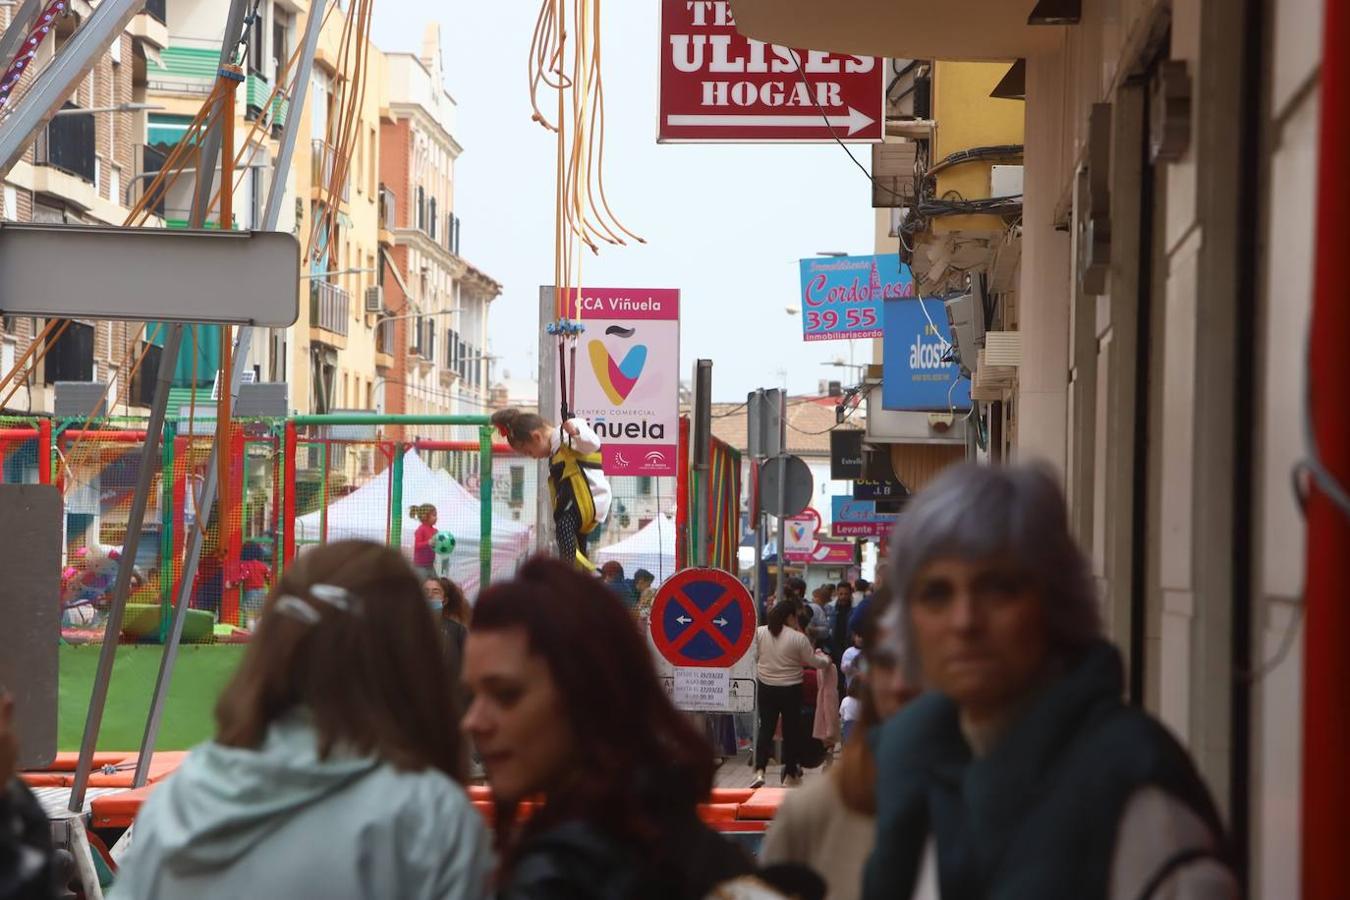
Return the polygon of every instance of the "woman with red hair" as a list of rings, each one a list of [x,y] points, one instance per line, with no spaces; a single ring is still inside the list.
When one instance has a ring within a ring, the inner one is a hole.
[[[700,900],[719,884],[752,871],[750,858],[699,821],[696,805],[710,794],[714,768],[712,752],[703,737],[674,706],[659,682],[648,651],[620,600],[602,584],[555,560],[536,559],[527,563],[513,581],[492,585],[479,597],[466,647],[464,680],[472,695],[463,725],[483,759],[496,803],[497,848],[501,858],[497,896],[506,900],[541,897]],[[542,803],[528,820],[521,821],[520,804],[529,797]]]

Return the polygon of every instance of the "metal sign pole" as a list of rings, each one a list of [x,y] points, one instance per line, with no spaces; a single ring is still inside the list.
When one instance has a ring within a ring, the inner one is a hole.
[[[200,517],[208,516],[218,494],[220,442],[212,438],[203,487],[197,508],[198,521],[193,527],[186,550],[179,592],[170,630],[166,639],[133,779],[133,787],[142,787],[146,783],[159,730],[197,572],[205,529]],[[282,136],[266,207],[262,230],[271,231],[277,227],[300,120],[308,93],[310,74],[324,15],[327,0],[314,0],[311,6],[296,76],[296,91]],[[237,401],[245,362],[250,352],[254,328],[246,326],[240,328],[232,356],[229,390],[232,401]],[[222,49],[222,66],[235,46],[228,36],[241,33],[247,0],[232,0],[225,45]],[[234,148],[230,146],[222,159],[222,190],[230,189],[232,178],[224,160],[233,160]],[[198,179],[209,184],[211,166],[204,161],[202,168],[207,174]]]
[[[782,602],[785,595],[786,565],[785,548],[785,518],[784,514],[787,504],[786,494],[787,474],[787,455],[786,422],[787,407],[786,391],[779,392],[778,417],[779,453],[774,461],[778,469],[777,500],[778,507],[777,524],[777,547],[778,573],[776,595],[776,602]]]
[[[546,411],[558,408],[557,387],[556,338],[548,332],[545,325],[554,321],[557,312],[555,287],[541,286],[540,291],[540,324],[538,354],[538,410],[541,415],[549,415]],[[553,555],[555,546],[552,512],[548,486],[549,462],[546,458],[536,463],[536,553]]]
[[[694,384],[694,405],[691,425],[692,431],[693,467],[698,476],[694,493],[697,503],[695,508],[697,533],[696,566],[710,566],[709,477],[710,469],[712,360],[700,359],[695,363]]]

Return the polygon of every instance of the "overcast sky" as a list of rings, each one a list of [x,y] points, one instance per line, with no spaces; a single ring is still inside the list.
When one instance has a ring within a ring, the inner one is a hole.
[[[604,248],[599,258],[587,258],[584,281],[597,286],[671,287],[682,290],[682,377],[687,379],[695,358],[714,359],[714,398],[740,401],[752,388],[781,386],[784,369],[792,393],[814,392],[822,378],[847,380],[848,370],[820,365],[849,355],[848,342],[802,343],[800,318],[784,311],[798,302],[798,258],[822,251],[873,252],[869,184],[839,146],[658,146],[655,141],[660,3],[627,1],[604,4],[604,72],[607,107],[606,189],[613,208],[627,226],[649,240],[646,247]],[[457,164],[455,210],[464,220],[460,250],[469,261],[505,285],[490,314],[491,351],[503,357],[496,372],[521,377],[537,365],[538,285],[553,281],[553,137],[530,120],[526,61],[538,7],[536,0],[487,3],[462,0],[378,0],[373,31],[374,42],[385,51],[419,51],[424,24],[434,15],[442,25],[447,87],[459,104],[456,138],[465,149]],[[865,363],[871,342],[858,341],[856,361]],[[854,149],[865,164],[869,157],[866,146]]]

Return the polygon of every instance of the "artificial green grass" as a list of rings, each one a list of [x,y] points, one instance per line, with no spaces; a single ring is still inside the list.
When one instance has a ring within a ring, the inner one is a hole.
[[[247,645],[223,644],[180,647],[156,745],[159,750],[185,750],[211,737],[214,732],[213,712],[216,699],[238,665]],[[131,645],[118,648],[97,747],[101,751],[134,751],[140,746],[163,647],[156,645]],[[83,733],[100,649],[99,645],[65,646],[60,647],[60,670],[58,727],[58,748],[63,751],[78,751]]]

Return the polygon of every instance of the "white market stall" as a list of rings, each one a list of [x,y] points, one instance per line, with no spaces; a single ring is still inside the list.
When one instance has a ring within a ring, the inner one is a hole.
[[[396,512],[403,518],[400,544],[410,559],[418,522],[408,517],[410,507],[430,503],[438,510],[437,529],[450,532],[456,538],[456,548],[449,560],[449,575],[471,598],[477,594],[480,581],[480,501],[446,472],[430,469],[413,448],[404,454],[402,469],[402,508]],[[301,554],[308,545],[354,539],[385,543],[388,539],[391,466],[351,493],[295,520],[296,543]],[[492,527],[492,580],[508,578],[532,551],[532,527],[493,518]]]
[[[662,514],[624,540],[593,551],[592,556],[598,566],[612,559],[622,563],[626,578],[631,578],[638,569],[645,569],[655,575],[655,584],[659,585],[676,572],[676,529],[673,517]]]

